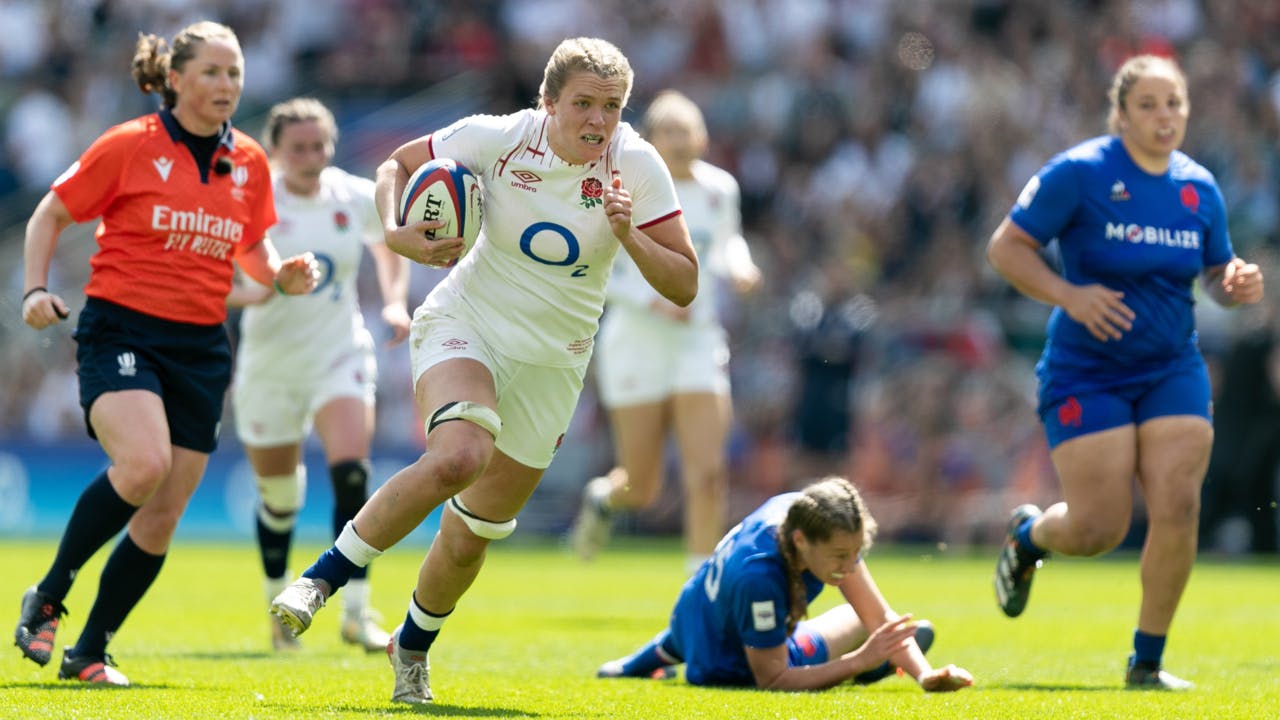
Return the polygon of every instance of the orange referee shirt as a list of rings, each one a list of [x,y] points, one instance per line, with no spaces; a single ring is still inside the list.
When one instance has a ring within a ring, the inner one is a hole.
[[[170,111],[164,110],[117,125],[102,134],[51,187],[77,223],[101,217],[95,236],[100,249],[90,258],[91,272],[85,294],[168,320],[204,325],[221,323],[226,317],[225,299],[232,286],[234,256],[259,243],[276,220],[269,169],[265,152],[252,138],[225,124],[211,164],[229,157],[230,173],[201,172]]]

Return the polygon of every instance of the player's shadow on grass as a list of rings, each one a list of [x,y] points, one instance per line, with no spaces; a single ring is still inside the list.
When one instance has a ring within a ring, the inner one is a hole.
[[[979,687],[974,687],[969,690],[1025,690],[1054,692],[1061,691],[1067,692],[1116,691],[1125,690],[1120,686],[1106,686],[1071,684],[1039,683],[1000,683],[998,684],[985,684]]]
[[[171,654],[163,653],[156,654],[170,657],[197,660],[226,661],[245,660],[263,660],[289,656],[278,652],[264,649],[265,650],[198,651],[183,650]]]
[[[391,703],[386,706],[378,708],[377,713],[381,715],[403,715],[407,714],[440,716],[477,717],[539,717],[540,713],[532,712],[525,708],[478,707],[435,703],[419,704]],[[370,708],[366,705],[326,705],[325,709],[354,713],[370,713]],[[293,711],[298,709],[296,705],[276,705],[278,709]]]
[[[102,683],[89,683],[58,680],[59,681],[5,682],[0,682],[0,690],[13,689],[20,689],[54,691],[59,690],[81,692],[87,691],[96,692],[127,692],[139,690],[167,690],[184,689],[186,686],[177,686],[160,683],[134,683],[126,687],[115,686]]]

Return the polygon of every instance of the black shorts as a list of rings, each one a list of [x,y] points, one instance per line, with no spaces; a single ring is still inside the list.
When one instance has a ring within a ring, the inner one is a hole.
[[[163,400],[172,445],[210,454],[217,446],[224,396],[230,380],[232,366],[229,340],[223,324],[201,325],[171,321],[144,314],[98,298],[88,298],[79,316],[74,337],[76,341],[81,404],[90,437],[97,437],[89,420],[89,412],[94,401],[103,393],[134,389],[150,390]]]

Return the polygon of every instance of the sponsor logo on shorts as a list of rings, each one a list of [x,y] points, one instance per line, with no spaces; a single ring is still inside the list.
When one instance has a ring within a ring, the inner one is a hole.
[[[1078,400],[1072,395],[1058,408],[1058,421],[1063,426],[1080,427],[1082,423],[1082,407]]]
[[[463,350],[468,346],[468,342],[458,338],[452,338],[441,343],[441,347],[442,347],[448,350]]]
[[[127,377],[133,377],[137,375],[136,358],[133,352],[125,352],[117,355],[117,360],[119,368],[119,375]]]
[[[813,637],[807,634],[796,634],[796,642],[798,647],[804,657],[810,658],[814,657],[817,651],[817,645]]]

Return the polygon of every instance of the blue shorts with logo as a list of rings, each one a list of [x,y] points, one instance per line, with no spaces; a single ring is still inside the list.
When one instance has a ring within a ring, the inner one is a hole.
[[[1158,416],[1193,415],[1212,421],[1211,389],[1206,366],[1198,352],[1180,357],[1164,366],[1123,376],[1077,376],[1068,383],[1042,371],[1038,409],[1050,448],[1080,436],[1127,425],[1139,425]]]
[[[223,324],[201,325],[171,321],[144,314],[98,298],[89,298],[79,316],[75,332],[81,404],[90,437],[97,437],[89,418],[93,402],[104,393],[135,389],[151,391],[163,399],[172,445],[210,454],[217,445],[225,393],[230,381],[232,364],[229,340]]]

